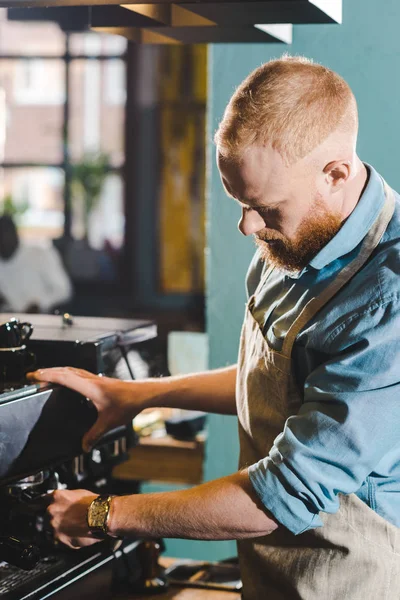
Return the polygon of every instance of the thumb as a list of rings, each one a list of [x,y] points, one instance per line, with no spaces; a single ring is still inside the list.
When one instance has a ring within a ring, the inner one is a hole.
[[[101,421],[102,420],[97,420],[91,429],[84,434],[82,441],[82,448],[84,452],[89,452],[101,437],[103,436],[107,429]]]

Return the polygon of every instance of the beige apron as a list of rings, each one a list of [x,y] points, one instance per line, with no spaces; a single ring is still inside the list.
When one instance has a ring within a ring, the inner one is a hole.
[[[340,496],[340,510],[335,514],[320,513],[324,526],[295,536],[282,525],[269,536],[240,541],[238,545],[245,600],[400,600],[400,529],[385,521],[354,494]],[[297,413],[302,403],[302,399],[293,377],[291,363],[291,353],[297,335],[316,314],[362,267],[378,244],[393,214],[394,198],[392,190],[385,185],[386,201],[380,214],[364,240],[359,254],[318,297],[311,299],[296,318],[288,331],[280,353],[271,349],[252,313],[254,296],[249,300],[242,332],[238,365],[237,392],[240,444],[240,469],[253,464],[268,455],[275,439],[283,430],[287,418]],[[257,288],[256,296],[273,269],[269,269]]]

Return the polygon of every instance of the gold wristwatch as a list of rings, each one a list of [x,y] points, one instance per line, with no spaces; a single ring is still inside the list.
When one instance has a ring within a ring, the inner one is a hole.
[[[112,499],[116,496],[106,495],[100,495],[92,501],[87,510],[87,521],[88,527],[93,536],[100,539],[106,539],[109,535],[108,524]]]

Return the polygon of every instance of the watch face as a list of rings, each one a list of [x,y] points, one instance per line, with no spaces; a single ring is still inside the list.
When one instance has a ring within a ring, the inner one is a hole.
[[[88,523],[90,528],[95,527],[99,528],[103,528],[105,524],[107,515],[108,514],[109,504],[108,498],[104,499],[97,498],[91,504],[88,516]]]

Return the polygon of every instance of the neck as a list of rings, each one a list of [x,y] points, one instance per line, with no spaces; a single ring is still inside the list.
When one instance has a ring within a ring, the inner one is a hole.
[[[343,218],[346,219],[352,212],[356,206],[365,188],[368,178],[368,173],[367,169],[360,159],[357,156],[355,162],[355,168],[353,176],[348,182],[345,193],[343,209]]]

